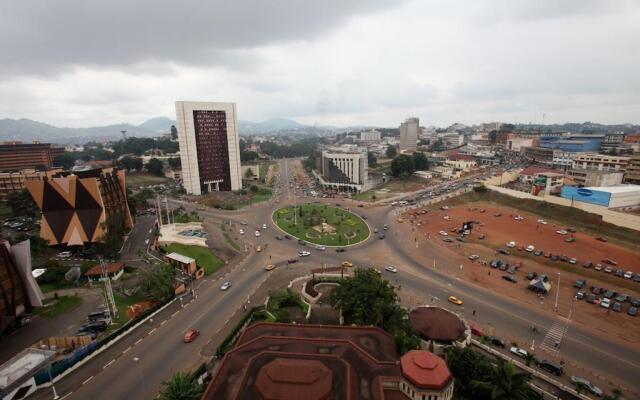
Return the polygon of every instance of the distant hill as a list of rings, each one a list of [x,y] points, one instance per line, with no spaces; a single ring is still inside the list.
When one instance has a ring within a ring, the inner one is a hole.
[[[169,132],[172,125],[175,125],[176,121],[169,118],[163,117],[155,117],[157,118],[152,118],[146,121],[139,125],[140,128],[142,128],[160,133]]]
[[[273,118],[262,122],[254,122],[241,120],[238,122],[239,126],[239,130],[241,134],[257,134],[281,131],[282,130],[289,130],[306,128],[306,126],[290,119],[280,118]]]

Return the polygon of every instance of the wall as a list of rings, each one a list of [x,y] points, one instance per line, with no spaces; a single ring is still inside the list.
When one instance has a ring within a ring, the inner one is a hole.
[[[485,183],[485,185],[488,189],[496,191],[503,194],[518,198],[529,199],[539,201],[545,201],[549,203],[576,208],[602,216],[603,221],[619,226],[640,231],[640,218],[639,216],[613,211],[601,206],[579,202],[572,203],[570,199],[566,199],[554,196],[536,197],[530,194]]]

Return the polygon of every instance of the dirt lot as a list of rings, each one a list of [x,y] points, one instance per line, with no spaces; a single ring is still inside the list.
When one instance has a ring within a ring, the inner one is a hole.
[[[598,263],[604,258],[611,258],[617,261],[621,269],[640,272],[640,257],[633,251],[614,244],[601,242],[579,232],[574,234],[576,239],[575,243],[566,243],[564,239],[571,236],[554,233],[567,226],[556,226],[552,220],[545,225],[538,223],[536,216],[513,209],[473,202],[474,212],[468,206],[452,208],[448,210],[437,210],[415,216],[405,214],[404,218],[412,222],[423,240],[427,240],[442,247],[444,252],[451,256],[453,265],[464,264],[464,270],[456,269],[455,274],[463,278],[529,304],[537,308],[553,311],[558,275],[561,271],[561,286],[558,315],[568,316],[577,289],[573,288],[574,280],[581,278],[587,278],[587,290],[592,286],[598,286],[628,294],[633,298],[640,298],[640,283],[583,267],[582,263],[587,260]],[[618,338],[627,343],[636,346],[640,344],[639,318],[627,315],[628,303],[624,305],[623,312],[619,313],[580,300],[575,302],[572,319],[577,323],[604,336]],[[498,255],[494,250],[512,240],[516,242],[517,246],[530,244],[546,252],[574,257],[580,261],[574,265],[559,261],[554,262],[542,256],[537,257],[530,253],[511,248],[511,256]],[[528,271],[547,275],[553,280],[550,295],[540,297],[526,289],[527,283],[525,276]],[[513,284],[500,278],[505,272],[488,267],[485,263],[492,259],[500,259],[511,263],[522,262],[522,266],[515,275],[519,283]],[[466,243],[445,243],[438,231],[446,231],[452,239],[457,235],[450,230],[472,220],[481,221],[474,228]],[[480,255],[480,259],[472,263],[467,257],[472,254]],[[524,216],[524,220],[518,221],[514,219],[516,215]],[[477,238],[482,234],[487,235],[483,241]],[[444,220],[445,215],[451,220]],[[406,227],[412,224],[402,224]],[[496,217],[499,212],[502,216]]]

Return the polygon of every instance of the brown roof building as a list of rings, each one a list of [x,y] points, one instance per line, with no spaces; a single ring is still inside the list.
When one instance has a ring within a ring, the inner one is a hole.
[[[418,332],[422,342],[422,347],[438,354],[442,354],[448,346],[465,347],[470,343],[470,329],[464,320],[463,320],[455,314],[442,308],[425,306],[416,308],[411,311],[409,315],[409,320],[414,330]]]
[[[62,244],[70,246],[101,241],[107,232],[108,226],[107,222],[110,217],[127,228],[132,228],[132,220],[127,202],[124,171],[114,168],[80,171],[66,175],[62,174],[55,176],[50,179],[44,178],[25,182],[27,189],[42,212],[40,236],[52,245],[58,245]]]
[[[49,143],[41,143],[37,142],[31,143],[23,143],[19,142],[5,142],[0,145],[0,171],[15,171],[23,169],[33,169],[41,167],[48,168],[53,167],[53,159],[64,152],[64,148],[60,147],[56,147]]]
[[[231,400],[323,400],[327,399],[344,400],[368,399],[375,400],[417,399],[432,400],[449,400],[453,392],[453,381],[444,360],[427,351],[421,350],[411,351],[398,360],[392,336],[378,328],[334,326],[258,323],[247,328],[239,338],[235,348],[226,354],[202,399]]]

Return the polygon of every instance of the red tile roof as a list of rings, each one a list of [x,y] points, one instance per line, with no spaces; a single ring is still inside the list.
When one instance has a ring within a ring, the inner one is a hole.
[[[264,399],[285,399],[324,400],[329,398],[332,390],[333,374],[324,364],[317,360],[292,359],[284,358],[277,358],[261,368],[255,382],[256,389]]]
[[[443,359],[428,351],[422,350],[412,350],[405,354],[401,359],[401,367],[403,375],[407,379],[418,388],[440,390],[447,386],[451,378],[451,375],[445,362]]]
[[[521,172],[521,175],[535,175],[535,174],[551,172],[556,173],[561,173],[563,172],[550,168],[535,166],[530,166],[526,168]]]
[[[454,314],[444,309],[437,307],[420,307],[411,311],[409,315],[409,319],[413,328],[421,334],[425,339],[448,342],[457,340],[463,337],[466,328],[463,322]]]
[[[124,268],[124,263],[120,262],[116,263],[111,263],[106,265],[108,274],[113,274],[117,273],[120,269]],[[98,276],[102,275],[102,265],[98,264],[85,273],[85,276]]]

